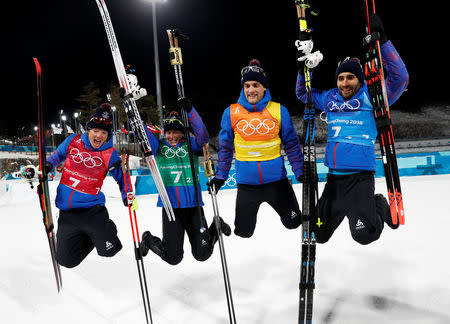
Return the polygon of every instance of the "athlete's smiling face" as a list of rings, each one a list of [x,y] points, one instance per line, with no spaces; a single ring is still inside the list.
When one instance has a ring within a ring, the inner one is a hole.
[[[184,135],[180,131],[176,130],[169,130],[165,132],[165,136],[167,141],[170,145],[175,146],[181,141]]]
[[[99,148],[105,143],[108,138],[108,132],[102,129],[94,128],[87,130],[88,137],[91,145],[94,149],[98,149]]]
[[[338,75],[337,82],[337,87],[343,99],[347,100],[353,97],[359,90],[361,86],[361,85],[358,79],[353,73],[347,72],[343,72]]]
[[[266,89],[262,84],[257,81],[246,81],[243,86],[244,94],[248,102],[253,105],[259,102],[264,96]]]

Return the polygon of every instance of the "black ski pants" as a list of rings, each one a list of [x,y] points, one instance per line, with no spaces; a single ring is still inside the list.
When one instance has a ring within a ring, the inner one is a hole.
[[[214,223],[208,228],[206,228],[207,224],[202,207],[193,207],[189,208],[174,208],[175,221],[169,221],[164,208],[162,210],[162,245],[160,249],[162,252],[160,256],[163,260],[172,265],[176,265],[182,261],[184,252],[183,248],[185,233],[187,233],[191,247],[191,252],[194,258],[199,261],[205,261],[212,255],[217,236]]]
[[[313,223],[318,243],[324,243],[328,241],[346,216],[348,223],[351,234],[354,240],[359,243],[365,245],[377,240],[380,236],[384,226],[383,213],[386,213],[382,206],[377,206],[374,196],[374,173],[369,171],[365,171],[359,173],[347,175],[327,175],[327,182],[323,192],[319,200],[319,212],[321,220],[324,224],[319,227]]]
[[[111,257],[121,250],[122,246],[117,234],[117,227],[109,217],[106,206],[97,205],[93,207],[84,209],[76,209],[61,211],[58,220],[56,252],[56,259],[60,265],[68,268],[72,268],[80,264],[84,259],[95,247],[99,256]]]
[[[302,221],[301,212],[293,189],[287,178],[267,184],[256,185],[238,184],[236,206],[235,228],[234,233],[239,236],[247,238],[252,236],[256,226],[257,218],[257,214],[260,206],[263,202],[267,202],[279,215],[282,223],[287,229],[294,229],[300,226]]]

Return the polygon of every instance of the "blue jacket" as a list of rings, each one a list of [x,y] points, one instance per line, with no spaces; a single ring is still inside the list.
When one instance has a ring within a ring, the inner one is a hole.
[[[281,156],[272,160],[264,161],[235,161],[236,177],[237,184],[243,184],[258,185],[277,181],[286,178],[287,174],[284,163],[284,158],[281,154]],[[297,178],[302,175],[303,157],[299,141],[292,122],[291,117],[287,109],[281,105],[281,129],[279,135],[294,173]],[[223,113],[221,124],[221,130],[219,134],[219,150],[216,178],[226,180],[233,160],[234,144],[234,132],[232,128],[230,116],[230,106]],[[250,104],[245,97],[243,89],[237,102],[249,111],[260,111],[264,110],[271,99],[270,90],[267,88],[265,95],[261,101],[254,105]]]
[[[193,153],[198,155],[201,154],[203,145],[204,144],[209,142],[209,134],[201,118],[195,109],[193,108],[188,114],[189,123],[194,132],[194,136],[191,136],[190,141]],[[173,208],[185,208],[196,207],[197,203],[194,185],[188,186],[174,187],[166,186],[166,190]],[[153,152],[155,153],[159,151],[160,142],[172,147],[164,138],[159,141],[145,126],[145,130]],[[203,204],[200,184],[197,184],[200,206],[205,205]],[[158,197],[157,207],[163,207],[163,205],[160,197]],[[180,142],[174,147],[180,147],[184,142]],[[198,176],[199,170],[196,170]]]
[[[376,171],[375,146],[377,132],[373,114],[373,110],[367,86],[365,82],[358,91],[350,100],[344,101],[337,88],[325,91],[312,88],[312,99],[316,108],[325,112],[328,126],[328,136],[325,157],[325,165],[329,168],[331,173],[336,172],[353,172],[363,170]],[[390,40],[381,46],[381,53],[387,77],[385,81],[389,106],[393,104],[405,90],[409,81],[409,76],[405,66]],[[307,100],[304,76],[299,73],[297,78],[296,95],[305,104]]]
[[[56,205],[60,210],[68,210],[72,208],[89,208],[98,205],[105,206],[105,196],[101,191],[96,195],[87,194],[72,189],[65,185],[60,183],[57,188]],[[118,184],[122,196],[122,200],[126,198],[126,194],[122,172],[121,160],[116,150],[114,150],[111,155],[108,167],[109,169],[114,165],[118,166],[109,172]],[[69,144],[76,134],[73,134],[68,137],[61,143],[53,154],[46,161],[54,167],[65,161],[67,157],[67,149]],[[81,135],[82,141],[86,148],[90,150],[102,151],[111,148],[113,145],[112,134],[110,135],[110,139],[106,142],[98,149],[93,149],[88,139],[87,132]]]

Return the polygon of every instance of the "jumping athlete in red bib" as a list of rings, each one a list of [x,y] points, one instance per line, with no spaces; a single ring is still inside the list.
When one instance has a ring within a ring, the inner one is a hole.
[[[126,204],[126,195],[121,168],[120,158],[113,146],[112,133],[111,128],[112,124],[111,107],[106,102],[96,109],[93,115],[86,125],[87,132],[81,135],[75,134],[68,137],[47,160],[46,168],[48,172],[65,160],[61,181],[57,189],[56,205],[60,210],[57,231],[56,259],[60,265],[70,268],[77,266],[95,247],[99,256],[112,257],[123,248],[117,234],[117,229],[113,221],[109,217],[105,204],[105,197],[101,190],[104,179],[109,171],[118,184],[125,206]]]

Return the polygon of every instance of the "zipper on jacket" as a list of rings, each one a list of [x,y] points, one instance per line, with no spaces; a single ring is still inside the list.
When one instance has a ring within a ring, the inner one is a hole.
[[[72,190],[72,191],[69,198],[69,208],[72,208],[71,203],[71,199],[74,192],[74,190]]]
[[[336,163],[335,156],[336,158],[336,153],[338,142],[336,142],[333,153],[333,157],[334,169],[336,169]]]
[[[258,163],[258,168],[260,179],[261,184],[263,184],[262,171],[261,173],[260,161],[256,162]]]

